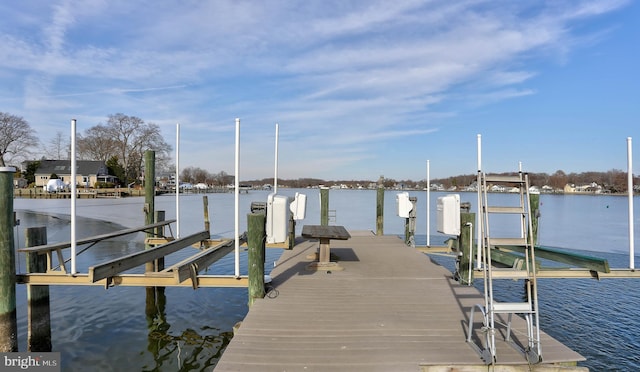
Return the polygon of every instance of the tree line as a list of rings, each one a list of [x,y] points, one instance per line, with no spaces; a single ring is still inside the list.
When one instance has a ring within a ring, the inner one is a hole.
[[[566,184],[585,185],[595,183],[604,188],[604,191],[612,193],[621,193],[627,191],[627,173],[621,170],[613,169],[605,172],[597,172],[593,171],[577,173],[566,173],[562,170],[558,170],[552,174],[542,173],[529,173],[530,185],[539,187],[548,186],[557,191],[563,190]],[[326,180],[311,178],[289,179],[279,179],[278,184],[284,187],[299,188],[315,187],[320,186],[345,185],[350,188],[367,187],[372,183],[381,184],[388,189],[398,187],[421,190],[426,187],[426,179],[416,181],[408,179],[400,180],[382,177],[378,180]],[[430,180],[431,185],[441,185],[444,189],[468,187],[476,183],[478,175],[474,173]],[[255,180],[244,182],[257,186],[264,184],[269,184],[273,182],[273,178],[264,178],[266,179]],[[640,184],[640,177],[634,177],[634,185]],[[515,173],[501,173],[501,175],[515,175]]]
[[[594,183],[602,187],[605,191],[613,193],[627,192],[627,172],[615,168],[605,172],[590,171],[578,173],[575,172],[567,173],[562,170],[557,170],[553,174],[541,173],[529,173],[529,179],[530,185],[539,187],[548,186],[556,190],[563,190],[566,184],[580,186]],[[444,188],[449,188],[453,186],[460,187],[468,186],[476,182],[477,174],[468,174],[433,180],[432,179],[431,184],[442,184]],[[634,176],[634,184],[638,184],[640,178]],[[502,173],[502,175],[513,175],[516,173]]]

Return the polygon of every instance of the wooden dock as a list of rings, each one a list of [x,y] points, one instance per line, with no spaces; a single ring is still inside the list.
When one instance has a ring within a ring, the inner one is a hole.
[[[482,295],[476,288],[458,285],[448,270],[432,262],[429,257],[405,245],[401,239],[393,236],[376,236],[369,232],[351,231],[351,240],[331,242],[331,255],[339,257],[339,264],[344,270],[331,272],[309,271],[307,267],[318,248],[318,241],[300,241],[293,250],[284,252],[271,274],[276,295],[255,302],[216,366],[217,371],[488,371],[487,367],[478,354],[465,340],[471,306],[485,302]],[[538,370],[550,371],[573,365],[584,358],[544,333],[542,339],[543,363],[531,367],[521,354],[504,342],[498,342],[497,364],[503,371]],[[476,322],[481,323],[481,316],[476,316]],[[496,340],[503,340],[498,333]],[[519,318],[513,322],[525,322]]]

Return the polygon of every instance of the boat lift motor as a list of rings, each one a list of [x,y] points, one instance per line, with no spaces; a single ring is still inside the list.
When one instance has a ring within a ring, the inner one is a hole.
[[[460,194],[450,194],[448,195],[437,198],[437,231],[444,234],[458,236],[460,235]]]
[[[295,220],[301,220],[305,218],[306,210],[306,195],[296,192],[295,196],[293,200],[290,205],[290,210],[292,214],[292,218]]]
[[[285,243],[288,233],[289,208],[288,197],[272,193],[268,195],[266,219],[266,227],[267,243],[271,244],[280,243]]]

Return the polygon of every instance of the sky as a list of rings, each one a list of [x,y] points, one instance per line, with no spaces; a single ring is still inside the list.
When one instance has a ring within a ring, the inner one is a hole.
[[[180,167],[199,167],[214,173],[224,171],[234,175],[236,118],[240,119],[240,179],[245,180],[274,177],[276,128],[278,122],[278,178],[315,178],[334,180],[425,179],[428,167],[431,179],[477,172],[478,139],[481,135],[482,169],[488,172],[528,171],[544,173],[627,170],[627,138],[633,138],[635,173],[640,165],[640,3],[626,0],[535,0],[403,1],[294,0],[238,1],[25,0],[0,2],[0,111],[24,117],[45,145],[60,131],[71,137],[70,120],[76,118],[79,134],[119,112],[160,126],[164,140],[176,148],[176,125],[180,124]]]

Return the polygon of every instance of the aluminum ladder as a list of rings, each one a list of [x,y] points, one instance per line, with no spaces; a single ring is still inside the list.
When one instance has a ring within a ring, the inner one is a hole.
[[[468,327],[467,342],[471,343],[487,364],[494,364],[496,360],[496,325],[506,326],[505,341],[522,353],[529,363],[538,363],[542,361],[540,335],[534,241],[530,209],[529,183],[528,174],[521,172],[514,176],[492,176],[479,171],[478,178],[478,190],[480,203],[481,223],[479,230],[482,268],[484,283],[484,304],[478,304],[472,308]],[[503,279],[525,280],[526,302],[499,302],[495,300],[494,281]],[[497,237],[490,234],[490,216],[500,214],[519,218],[520,235],[515,237]],[[489,206],[487,195],[490,187],[496,186],[517,188],[519,193],[519,206]],[[510,268],[494,267],[491,255],[493,250],[499,247],[508,250],[510,246],[516,246],[524,252],[524,257]],[[483,322],[484,344],[481,348],[472,341],[474,311],[477,307],[484,316]],[[521,314],[526,322],[526,331],[512,329],[512,314]],[[526,335],[526,339],[514,340],[513,335],[516,331]],[[504,324],[504,314],[508,318]]]

